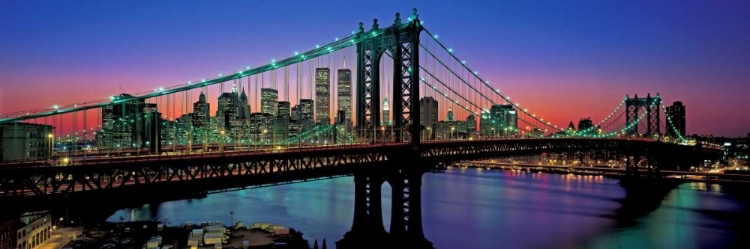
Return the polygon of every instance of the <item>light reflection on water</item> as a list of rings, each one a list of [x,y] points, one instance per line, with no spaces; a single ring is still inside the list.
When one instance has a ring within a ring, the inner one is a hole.
[[[568,175],[506,171],[452,168],[441,174],[426,174],[423,183],[423,222],[425,235],[438,248],[680,248],[731,247],[736,236],[727,220],[715,218],[711,213],[736,212],[746,209],[744,205],[726,193],[717,184],[686,183],[666,196],[661,207],[639,219],[634,227],[617,227],[614,217],[626,193],[617,180],[596,176]],[[121,216],[126,220],[160,220],[175,226],[189,222],[220,221],[226,224],[230,222],[230,211],[234,211],[234,221],[243,221],[248,225],[253,222],[271,222],[301,230],[309,241],[326,238],[331,245],[350,229],[353,212],[353,183],[351,178],[337,178],[328,180],[213,194],[203,199],[182,200],[117,211],[108,220],[117,222]],[[388,229],[390,222],[391,190],[387,183],[382,186],[384,226]]]

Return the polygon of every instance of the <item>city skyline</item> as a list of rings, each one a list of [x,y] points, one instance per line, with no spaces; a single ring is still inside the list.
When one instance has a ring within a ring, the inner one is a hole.
[[[559,11],[540,7],[488,3],[485,10],[459,6],[450,10],[454,18],[445,17],[446,7],[417,4],[427,23],[442,28],[433,31],[453,44],[460,44],[456,51],[498,87],[539,115],[560,126],[584,117],[599,121],[626,95],[662,93],[665,102],[682,101],[687,107],[687,134],[746,135],[750,109],[742,100],[749,90],[743,85],[749,77],[740,65],[747,65],[748,49],[742,42],[748,40],[748,34],[739,31],[743,24],[737,22],[743,8],[694,3],[677,6],[652,6],[636,17],[602,6],[587,7],[574,5]],[[240,19],[247,22],[271,22],[275,26],[258,28],[272,35],[260,37],[249,32],[236,32],[223,39],[190,39],[190,43],[180,37],[187,32],[205,34],[233,29],[232,25],[219,25],[239,21],[230,13],[212,22],[191,17],[177,18],[205,6],[195,2],[184,5],[151,5],[141,9],[116,4],[105,11],[97,12],[98,5],[89,5],[79,10],[66,9],[71,7],[46,4],[29,12],[33,3],[5,2],[10,7],[0,11],[6,18],[0,28],[11,37],[0,44],[11,53],[0,61],[0,71],[7,83],[0,90],[0,113],[5,113],[104,98],[114,95],[147,91],[156,86],[170,86],[248,65],[253,66],[284,57],[296,50],[302,51],[346,34],[361,20],[368,27],[372,22],[359,17],[398,10],[396,1],[377,6],[384,10],[367,13],[347,5],[352,10],[310,27],[298,27],[299,18],[292,15],[275,16],[262,13]],[[297,13],[305,10],[306,2],[281,10],[279,5],[258,6],[280,12]],[[138,22],[160,24],[151,28],[134,27],[132,23],[122,23],[123,18],[134,16]],[[68,13],[78,11],[87,13],[86,17],[70,18],[52,10],[63,7]],[[17,92],[47,89],[55,93],[21,97]],[[462,22],[472,22],[476,33],[464,34],[457,26]],[[123,30],[128,34],[140,34],[121,41],[120,35],[105,30]],[[209,93],[210,113],[215,113],[215,90]],[[171,9],[158,19],[147,16],[154,11],[164,11],[167,6]],[[279,100],[289,100],[295,106],[296,93],[292,90],[289,96],[279,96]],[[618,3],[612,5],[635,11],[637,4]],[[250,96],[250,106],[255,111],[260,106],[257,97]],[[588,8],[598,8],[600,13],[576,16]],[[560,21],[568,24],[555,30],[551,21]],[[703,15],[700,22],[690,19],[691,13]],[[610,37],[607,28],[618,29],[618,35]],[[332,102],[330,118],[335,118],[336,102]],[[530,12],[539,12],[534,18],[520,16]],[[197,23],[194,30],[179,27]],[[65,27],[53,32],[46,30],[60,25]],[[711,31],[714,37],[695,36]],[[242,37],[255,36],[249,45]],[[222,9],[226,3],[210,3]],[[391,16],[379,16],[384,24]],[[63,59],[81,62],[63,64]],[[297,40],[278,39],[272,34]],[[169,29],[169,36],[157,34]],[[652,22],[657,25],[643,26],[643,22]],[[632,45],[636,38],[643,45]],[[731,111],[716,111],[719,106]],[[170,50],[166,44],[178,44]],[[559,41],[553,44],[542,38]],[[480,52],[475,47],[489,48]],[[612,14],[607,19],[599,15]],[[516,33],[527,27],[526,33]],[[679,42],[689,37],[691,42]],[[237,53],[227,55],[228,49]],[[38,68],[46,68],[41,75]],[[438,112],[443,120],[445,112]],[[21,22],[30,25],[12,25]],[[177,20],[171,24],[164,20]]]

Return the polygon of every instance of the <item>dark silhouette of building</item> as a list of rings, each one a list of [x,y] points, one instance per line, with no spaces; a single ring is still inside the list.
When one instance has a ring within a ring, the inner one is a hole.
[[[685,107],[681,101],[675,101],[672,106],[666,107],[666,114],[671,122],[674,129],[672,127],[668,127],[667,132],[668,135],[674,137],[686,136],[686,118]]]
[[[438,117],[438,101],[431,97],[424,97],[420,99],[420,114],[421,112],[420,120],[420,124],[424,126],[425,138],[428,139],[435,139],[437,131]]]
[[[594,125],[591,119],[589,118],[582,118],[578,123],[578,131],[579,133],[590,134],[596,134],[596,132],[594,129]]]

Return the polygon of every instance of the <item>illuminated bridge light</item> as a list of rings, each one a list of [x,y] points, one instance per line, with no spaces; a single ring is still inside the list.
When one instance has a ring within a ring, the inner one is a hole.
[[[466,61],[464,60],[463,59],[462,64],[466,64]]]
[[[452,53],[453,51],[452,47],[451,49],[450,47],[448,50],[449,53]]]
[[[300,54],[296,51],[294,53],[295,56]]]
[[[250,66],[248,66],[247,65],[246,70],[249,70],[250,68]]]
[[[317,50],[319,48],[321,47],[318,45],[315,46]]]
[[[438,39],[440,37],[438,35],[434,35],[434,39]]]
[[[336,36],[335,41],[339,41],[339,38],[337,37]]]

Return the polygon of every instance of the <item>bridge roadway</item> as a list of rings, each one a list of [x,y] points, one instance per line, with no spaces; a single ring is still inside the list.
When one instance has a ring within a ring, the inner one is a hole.
[[[379,143],[298,148],[289,148],[282,151],[221,151],[196,154],[162,155],[140,155],[125,157],[83,159],[78,164],[66,166],[51,166],[44,163],[7,164],[0,166],[0,199],[8,197],[59,197],[77,193],[151,186],[152,187],[174,184],[182,186],[198,185],[205,182],[213,182],[212,188],[224,188],[276,183],[351,174],[360,169],[378,167],[406,167],[410,165],[399,165],[399,157],[416,148],[406,143]],[[695,153],[695,147],[684,146],[639,139],[606,139],[548,138],[544,139],[513,139],[491,140],[435,141],[425,142],[419,146],[420,160],[428,164],[490,158],[503,156],[549,152],[602,150],[615,151],[646,151],[658,148],[680,154]],[[717,153],[712,149],[705,149],[701,152]]]

